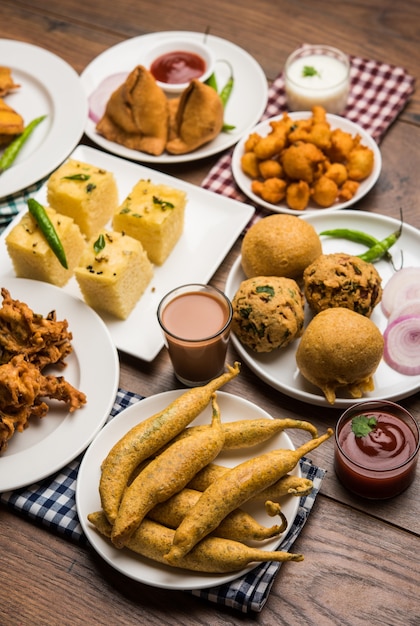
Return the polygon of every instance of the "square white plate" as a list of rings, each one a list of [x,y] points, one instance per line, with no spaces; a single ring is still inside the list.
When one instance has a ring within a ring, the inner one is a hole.
[[[180,285],[194,282],[207,283],[210,279],[256,210],[248,205],[235,201],[138,164],[133,163],[86,146],[79,145],[69,157],[98,166],[114,173],[117,181],[120,203],[138,181],[143,178],[184,190],[188,199],[185,216],[185,224],[183,234],[165,263],[160,267],[155,266],[152,281],[127,320],[122,321],[103,313],[99,313],[109,330],[117,348],[129,354],[149,362],[154,359],[163,346],[163,339],[156,315],[157,305],[166,292]],[[4,276],[13,277],[15,273],[5,245],[5,236],[22,217],[18,214],[0,238],[0,278]],[[76,279],[72,277],[63,290],[82,299]],[[46,205],[46,185],[33,196],[42,204]]]

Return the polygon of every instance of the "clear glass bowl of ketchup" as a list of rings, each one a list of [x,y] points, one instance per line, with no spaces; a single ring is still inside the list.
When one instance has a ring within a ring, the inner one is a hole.
[[[335,435],[334,469],[339,480],[348,490],[361,497],[371,499],[387,499],[402,493],[413,481],[415,477],[420,445],[420,429],[417,421],[410,413],[398,404],[388,401],[368,401],[353,405],[344,412],[337,423]]]
[[[215,63],[212,51],[203,41],[184,41],[176,37],[164,39],[148,50],[144,62],[145,67],[151,72],[160,87],[169,94],[178,94],[185,90],[193,79],[197,79],[203,82],[213,73]]]

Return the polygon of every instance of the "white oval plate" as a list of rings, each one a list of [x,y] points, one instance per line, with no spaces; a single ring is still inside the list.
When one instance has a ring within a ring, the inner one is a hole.
[[[262,68],[248,52],[228,41],[209,34],[206,41],[213,51],[216,60],[226,60],[232,65],[234,76],[234,87],[225,110],[225,123],[234,125],[235,129],[228,133],[221,132],[217,138],[193,152],[183,155],[172,155],[164,153],[158,157],[127,148],[104,138],[96,132],[95,124],[91,119],[87,120],[85,131],[88,137],[99,146],[112,153],[135,161],[153,163],[172,163],[187,162],[208,157],[231,147],[257,123],[266,107],[268,95],[268,84]],[[137,64],[142,64],[147,50],[163,39],[177,37],[195,41],[204,39],[205,34],[186,31],[169,31],[149,34],[129,39],[106,50],[93,60],[81,74],[81,80],[88,98],[103,80],[112,74],[131,71]],[[222,88],[229,76],[229,70],[225,63],[217,63],[215,68],[219,89]]]
[[[5,102],[19,113],[24,119],[26,125],[34,118],[46,114],[47,118],[38,126],[23,147],[13,165],[0,175],[0,198],[13,194],[35,183],[45,177],[61,163],[78,143],[83,134],[88,114],[88,103],[79,77],[75,70],[62,59],[43,48],[30,44],[12,40],[0,39],[0,58],[12,71],[13,78],[21,87],[4,97]]]
[[[286,348],[267,354],[260,354],[250,350],[240,343],[236,336],[232,334],[232,341],[240,357],[258,377],[272,387],[288,396],[308,403],[332,408],[319,389],[305,380],[297,368],[295,355],[299,340],[294,341]],[[381,240],[399,227],[400,221],[385,216],[352,210],[308,215],[305,219],[314,226],[317,232],[329,229],[346,228],[364,231]],[[338,390],[334,408],[345,408],[355,403],[370,399],[383,400],[381,399],[396,400],[410,396],[420,389],[420,376],[406,376],[395,371],[382,360],[374,376],[375,389],[359,400],[347,397],[342,390]],[[396,267],[400,267],[402,249],[404,253],[404,266],[420,266],[420,233],[418,229],[406,224],[398,242],[391,250]],[[366,250],[362,245],[336,238],[322,237],[323,253],[344,252],[357,255]],[[241,282],[246,278],[241,266],[241,257],[238,257],[232,267],[225,286],[225,293],[232,299]],[[380,260],[375,266],[382,278],[382,284],[385,285],[394,272],[388,262]],[[383,333],[387,324],[387,319],[378,304],[370,318]],[[312,317],[306,306],[305,327]]]
[[[346,208],[356,203],[368,193],[377,181],[381,172],[382,160],[380,151],[376,143],[368,133],[360,126],[342,117],[327,113],[327,119],[333,130],[338,128],[353,135],[360,135],[362,144],[374,151],[374,170],[368,178],[361,182],[358,190],[352,199],[346,202],[336,203],[328,208],[322,208],[311,202],[304,211],[290,209],[284,202],[277,204],[268,203],[251,191],[251,180],[241,169],[241,158],[244,152],[244,145],[249,135],[253,132],[266,136],[271,130],[270,121],[282,119],[283,115],[279,115],[268,119],[260,123],[249,133],[241,139],[235,147],[232,157],[232,173],[237,184],[244,194],[256,204],[274,212],[298,215],[306,215],[319,212],[326,213]],[[305,119],[311,116],[313,112],[291,112],[287,114],[294,120]]]
[[[85,449],[103,426],[112,408],[118,388],[119,376],[119,364],[118,355],[106,326],[98,315],[80,300],[68,294],[59,288],[45,283],[19,278],[0,277],[0,286],[8,290],[12,298],[27,303],[34,312],[46,315],[52,310],[56,311],[57,319],[67,319],[72,337],[73,352],[65,359],[66,369],[48,367],[48,373],[64,376],[67,381],[87,395],[87,404],[70,414],[63,403],[50,402],[50,409],[46,416],[39,420],[32,420],[28,428],[22,432],[15,433],[8,443],[8,447],[0,456],[0,492],[16,489],[32,484],[56,472],[69,463]]]
[[[76,502],[79,519],[83,529],[90,543],[100,556],[115,569],[136,581],[152,586],[168,589],[188,590],[212,587],[226,583],[239,577],[254,568],[257,564],[236,572],[221,575],[188,571],[164,565],[142,557],[126,549],[116,549],[111,542],[99,534],[87,520],[87,515],[101,509],[99,492],[100,470],[101,463],[115,443],[132,427],[164,408],[185,390],[173,390],[149,397],[127,408],[110,421],[87,449],[80,466],[76,488]],[[223,421],[232,421],[242,419],[271,418],[269,414],[254,404],[242,398],[220,391],[217,395]],[[215,462],[231,467],[253,456],[278,448],[295,449],[288,435],[284,432],[264,443],[247,450],[227,451],[220,454]],[[292,525],[299,509],[299,497],[289,496],[282,499],[282,510],[288,521],[288,529]],[[261,524],[273,526],[273,518],[266,515],[263,505],[254,506],[247,504],[242,507],[249,511]],[[264,542],[261,547],[269,551],[275,550],[280,544],[284,534]],[[192,424],[204,424],[211,422],[211,407],[209,406]],[[300,464],[290,474],[301,476]]]

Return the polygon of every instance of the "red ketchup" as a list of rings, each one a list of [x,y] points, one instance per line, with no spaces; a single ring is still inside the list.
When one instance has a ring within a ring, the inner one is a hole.
[[[408,414],[403,417],[393,412],[370,410],[364,411],[360,408],[345,420],[345,413],[337,425],[335,457],[335,471],[342,484],[354,493],[365,498],[378,499],[390,498],[404,491],[413,481],[416,469],[419,444],[419,429],[413,418]],[[356,436],[352,429],[353,419],[359,415],[364,415],[367,419],[374,418],[376,423],[368,433],[363,436]],[[397,407],[401,414],[406,413],[402,407]]]
[[[179,50],[164,54],[157,58],[152,64],[150,70],[155,79],[163,83],[172,84],[178,84],[189,83],[192,79],[201,77],[206,69],[206,64],[203,58],[194,53],[186,51]]]

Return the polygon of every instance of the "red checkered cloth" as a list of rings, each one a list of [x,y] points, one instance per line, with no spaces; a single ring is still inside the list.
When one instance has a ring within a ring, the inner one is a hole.
[[[349,120],[360,125],[379,144],[386,131],[402,110],[414,91],[415,79],[403,68],[350,55],[351,73],[351,87],[347,107],[343,114]],[[250,202],[237,186],[233,177],[231,167],[232,149],[221,157],[206,177],[202,183],[202,187],[236,200],[249,203]],[[275,116],[287,111],[283,72],[274,81],[269,90],[267,106],[261,120]]]

